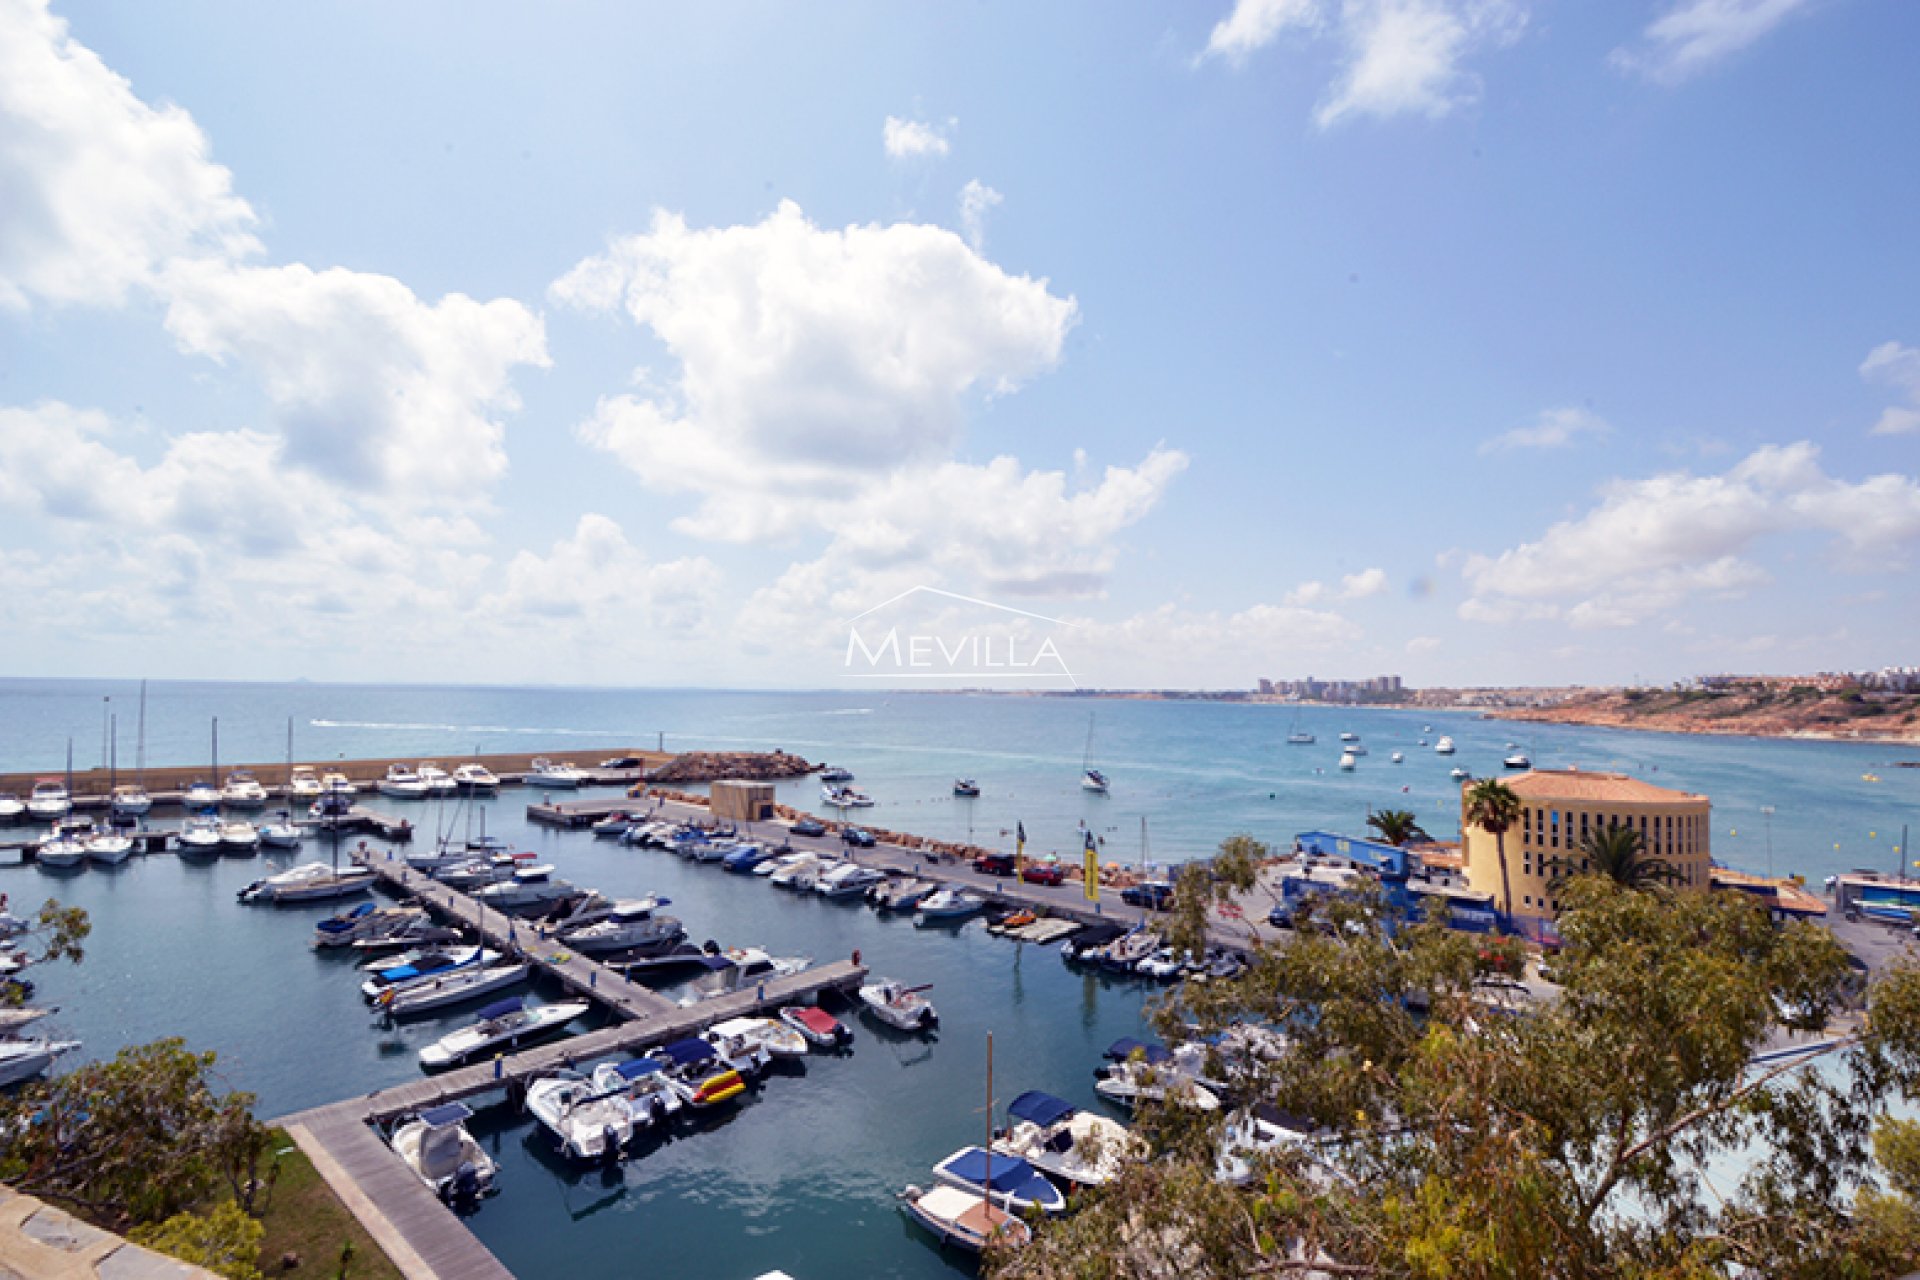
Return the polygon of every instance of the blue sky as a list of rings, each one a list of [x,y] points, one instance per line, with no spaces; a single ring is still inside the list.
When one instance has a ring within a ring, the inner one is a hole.
[[[1070,620],[1075,675],[1094,684],[1246,686],[1258,676],[1402,674],[1419,684],[1668,680],[1703,671],[1857,668],[1912,661],[1920,516],[1920,257],[1914,250],[1920,9],[1863,0],[1224,0],[1176,5],[85,5],[0,0],[0,602],[14,673],[819,686],[841,678],[849,617],[920,584]],[[927,624],[951,632],[1003,623],[960,606]]]

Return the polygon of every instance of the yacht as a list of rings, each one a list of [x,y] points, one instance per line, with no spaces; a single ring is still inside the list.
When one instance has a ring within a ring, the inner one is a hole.
[[[500,783],[498,777],[484,765],[472,762],[457,765],[452,774],[452,778],[457,788],[463,791],[490,793],[498,789]]]
[[[568,928],[557,935],[562,943],[583,953],[607,952],[666,945],[685,937],[685,927],[673,916],[656,914],[658,908],[669,904],[671,900],[651,896],[644,898],[619,900],[600,919]]]
[[[848,769],[838,766],[829,766],[822,769],[820,776],[822,783],[843,783],[852,781],[855,775]]]
[[[619,1062],[605,1062],[595,1067],[590,1078],[597,1092],[604,1096],[620,1098],[626,1102],[634,1129],[650,1128],[676,1116],[686,1104],[668,1073],[668,1062],[652,1057],[643,1057]]]
[[[728,1056],[722,1040],[735,1039],[755,1045],[769,1058],[802,1058],[808,1053],[808,1040],[799,1030],[782,1021],[771,1018],[750,1016],[724,1020],[713,1025],[702,1035]]]
[[[1286,740],[1289,745],[1310,745],[1315,743],[1315,735],[1309,732],[1301,731],[1290,732]]]
[[[521,997],[512,997],[478,1009],[474,1023],[450,1033],[420,1051],[419,1060],[423,1069],[436,1070],[454,1066],[489,1053],[509,1049],[560,1030],[568,1023],[588,1012],[591,1006],[584,1000],[528,1007]]]
[[[429,793],[427,785],[411,767],[400,763],[389,764],[386,774],[376,785],[379,793],[390,797],[404,799],[424,799]]]
[[[348,778],[346,774],[337,770],[326,772],[323,776],[320,785],[322,796],[333,795],[350,797],[358,792],[358,785]]]
[[[1528,770],[1532,768],[1532,763],[1529,756],[1523,751],[1516,750],[1503,759],[1504,768],[1515,770]]]
[[[457,789],[457,784],[452,776],[439,766],[436,762],[422,761],[418,767],[417,776],[431,795],[445,795],[454,793]]]
[[[584,770],[569,762],[555,763],[544,757],[537,757],[532,760],[524,779],[527,786],[557,789],[574,789],[584,784],[587,779]]]
[[[477,968],[464,968],[398,992],[390,999],[382,998],[381,1003],[389,1017],[398,1018],[430,1012],[490,995],[525,981],[531,970],[529,962],[509,962]]]
[[[1039,1091],[1028,1091],[1009,1103],[1009,1127],[993,1142],[994,1153],[1022,1158],[1044,1173],[1072,1185],[1101,1186],[1117,1177],[1128,1160],[1145,1156],[1144,1145],[1122,1125],[1108,1118],[1083,1112],[1058,1097]]]
[[[55,780],[39,780],[34,785],[25,809],[32,818],[41,821],[55,821],[69,814],[73,807],[69,791],[63,783]]]
[[[45,839],[36,847],[34,855],[37,863],[46,868],[64,870],[82,866],[87,860],[87,837],[77,832],[56,832]]]
[[[250,771],[237,770],[229,774],[221,793],[222,803],[231,808],[255,809],[264,807],[268,797],[264,788]]]
[[[511,878],[486,885],[474,892],[478,901],[506,913],[527,913],[546,909],[575,896],[579,891],[568,881],[553,878],[554,868],[549,864],[521,867],[511,872]]]
[[[560,1071],[534,1081],[527,1090],[525,1107],[555,1138],[564,1156],[585,1162],[616,1160],[633,1133],[632,1115],[623,1097],[603,1093],[586,1077],[574,1071]]]
[[[289,849],[298,848],[304,835],[304,830],[293,821],[290,811],[280,809],[275,816],[275,820],[260,827],[259,832],[260,843],[264,846],[279,849]]]
[[[1393,751],[1390,756],[1390,761],[1395,764],[1403,763],[1405,758],[1404,753],[1400,751]]]
[[[310,803],[321,795],[323,788],[319,777],[312,766],[296,766],[291,772],[289,784],[289,795],[291,799]]]
[[[805,957],[773,957],[759,947],[734,947],[715,953],[708,953],[700,962],[702,973],[693,981],[691,993],[681,999],[682,1006],[690,1007],[706,1000],[740,991],[749,991],[771,980],[801,972],[811,962]]]
[[[1089,767],[1084,770],[1081,782],[1081,787],[1086,790],[1097,794],[1108,794],[1110,789],[1110,781],[1102,771]]]
[[[463,1126],[473,1113],[461,1103],[453,1102],[429,1108],[397,1127],[390,1141],[396,1155],[442,1199],[455,1205],[469,1205],[496,1189],[497,1165]]]
[[[844,785],[823,787],[823,803],[836,808],[862,808],[873,807],[874,802],[870,796],[859,788]]]
[[[292,904],[331,900],[355,895],[368,891],[376,878],[372,871],[358,866],[335,868],[318,861],[300,865],[248,885],[238,893],[239,901],[251,903]]]
[[[952,789],[953,796],[961,798],[978,798],[981,794],[981,789],[973,778],[961,778],[954,781]]]
[[[1455,781],[1465,781],[1471,779],[1471,774],[1465,769],[1461,767],[1455,767],[1450,772],[1450,777]]]
[[[242,821],[227,821],[220,824],[219,835],[220,847],[223,853],[249,855],[257,851],[260,843],[260,834],[253,824]]]
[[[1434,751],[1441,755],[1451,755],[1455,753],[1456,747],[1453,739],[1449,736],[1441,736],[1434,745]]]
[[[14,1084],[45,1072],[56,1057],[81,1048],[79,1041],[59,1041],[37,1038],[0,1040],[0,1087]]]
[[[840,865],[816,879],[812,887],[815,893],[830,899],[837,900],[861,896],[871,886],[884,880],[883,872],[848,862]]]
[[[114,789],[110,803],[110,812],[116,816],[136,818],[146,815],[152,807],[152,799],[143,787],[136,784],[122,784]]]
[[[16,794],[9,792],[0,792],[0,822],[14,822],[26,814],[27,808],[26,804],[20,800]]]
[[[964,919],[983,909],[986,904],[984,898],[979,895],[953,888],[943,888],[921,899],[917,905],[915,916],[916,925]]]
[[[221,840],[221,825],[218,818],[210,814],[200,814],[187,819],[176,838],[182,856],[210,855],[219,852]]]
[[[194,779],[188,785],[180,800],[184,808],[196,810],[209,810],[217,808],[221,799],[220,789],[205,779]]]
[[[500,959],[499,953],[477,946],[456,946],[441,948],[430,948],[378,963],[382,965],[361,985],[363,996],[371,1003],[387,1004],[404,992],[466,969],[484,968]]]

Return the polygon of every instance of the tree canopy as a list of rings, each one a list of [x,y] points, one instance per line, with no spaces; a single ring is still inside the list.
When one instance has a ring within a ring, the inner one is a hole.
[[[1560,994],[1524,1015],[1499,1010],[1484,979],[1510,962],[1518,943],[1453,932],[1438,924],[1394,925],[1379,898],[1364,893],[1318,903],[1290,940],[1259,948],[1241,979],[1184,986],[1154,1013],[1169,1040],[1254,1025],[1285,1033],[1266,1054],[1213,1051],[1212,1074],[1226,1077],[1240,1108],[1257,1101],[1299,1118],[1305,1137],[1257,1156],[1246,1186],[1217,1177],[1225,1116],[1146,1107],[1139,1124],[1156,1153],[1017,1254],[989,1259],[992,1275],[1041,1280],[1063,1277],[1300,1275],[1428,1280],[1705,1280],[1716,1277],[1852,1280],[1903,1275],[1920,1259],[1920,1125],[1877,1121],[1887,1103],[1920,1089],[1920,969],[1883,972],[1857,1007],[1857,982],[1832,934],[1812,924],[1775,925],[1760,906],[1737,895],[1635,893],[1602,876],[1584,875],[1562,888]],[[1804,1056],[1776,1061],[1760,1056],[1790,1030],[1823,1035]]]
[[[1680,883],[1684,879],[1678,868],[1668,860],[1648,853],[1644,838],[1636,828],[1621,825],[1596,828],[1583,836],[1574,855],[1554,860],[1557,868],[1552,884],[1556,889],[1578,874],[1591,874],[1603,877],[1631,890],[1646,890]]]
[[[1414,813],[1403,809],[1387,809],[1370,813],[1366,818],[1367,825],[1375,830],[1386,843],[1399,847],[1416,840],[1425,840],[1429,838],[1428,833],[1420,826]]]

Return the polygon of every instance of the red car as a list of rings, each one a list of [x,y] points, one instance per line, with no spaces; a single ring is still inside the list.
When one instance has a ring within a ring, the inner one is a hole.
[[[1065,874],[1061,866],[1055,863],[1032,863],[1025,866],[1022,873],[1022,879],[1028,883],[1039,885],[1058,886],[1064,882]]]

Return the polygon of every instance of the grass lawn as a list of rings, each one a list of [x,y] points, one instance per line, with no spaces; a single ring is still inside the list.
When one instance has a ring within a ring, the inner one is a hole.
[[[263,1221],[265,1233],[260,1252],[260,1270],[266,1277],[285,1276],[331,1280],[344,1275],[349,1280],[401,1280],[401,1272],[389,1261],[285,1132],[275,1129],[269,1150],[277,1154],[278,1174]],[[351,1241],[353,1255],[344,1273],[341,1268],[342,1245]],[[280,1261],[288,1253],[299,1256],[296,1267],[283,1268]]]

